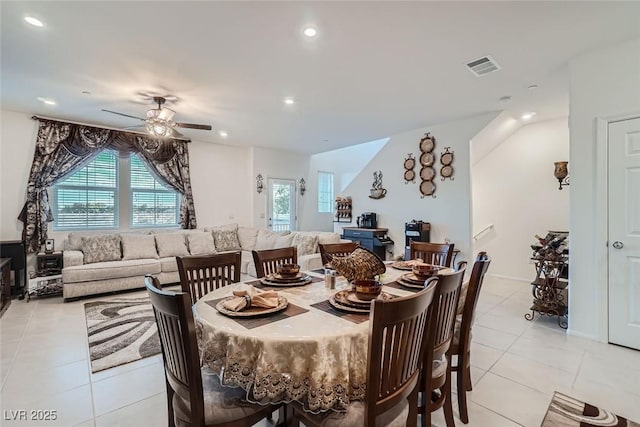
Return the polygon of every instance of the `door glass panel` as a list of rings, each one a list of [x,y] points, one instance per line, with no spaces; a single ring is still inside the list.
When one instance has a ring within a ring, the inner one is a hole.
[[[295,184],[293,181],[279,180],[272,180],[270,183],[270,192],[269,190],[270,201],[269,205],[270,209],[269,226],[275,232],[295,230],[295,222],[296,218],[295,213]]]

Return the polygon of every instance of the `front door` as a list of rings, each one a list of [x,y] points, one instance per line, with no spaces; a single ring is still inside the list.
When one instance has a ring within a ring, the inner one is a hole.
[[[608,217],[609,229],[608,242],[609,276],[608,290],[609,300],[609,342],[640,350],[640,118],[611,123],[608,127],[608,176]]]
[[[294,180],[274,179],[269,179],[268,184],[268,227],[275,232],[296,230],[296,183]]]

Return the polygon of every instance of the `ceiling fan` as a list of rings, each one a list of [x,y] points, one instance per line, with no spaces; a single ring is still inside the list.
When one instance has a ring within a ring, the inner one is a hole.
[[[166,101],[165,97],[155,96],[153,98],[154,102],[158,104],[158,108],[154,108],[147,111],[146,118],[147,119],[110,110],[102,109],[102,111],[123,116],[137,119],[143,121],[144,124],[132,127],[139,127],[144,126],[151,135],[162,138],[167,137],[182,137],[183,135],[174,128],[185,128],[203,130],[213,130],[211,125],[183,123],[173,121],[174,111],[162,106]]]

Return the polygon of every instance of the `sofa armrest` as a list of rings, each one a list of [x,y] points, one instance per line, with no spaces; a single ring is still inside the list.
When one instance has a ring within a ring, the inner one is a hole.
[[[70,267],[83,265],[84,257],[83,252],[78,250],[65,250],[63,253],[63,263],[64,267]]]

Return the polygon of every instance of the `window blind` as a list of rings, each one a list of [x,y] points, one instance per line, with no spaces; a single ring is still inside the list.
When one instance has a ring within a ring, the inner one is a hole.
[[[179,217],[179,193],[165,186],[152,175],[140,158],[136,155],[132,155],[130,159],[130,169],[131,209],[131,227],[150,227],[173,226],[178,225]]]

